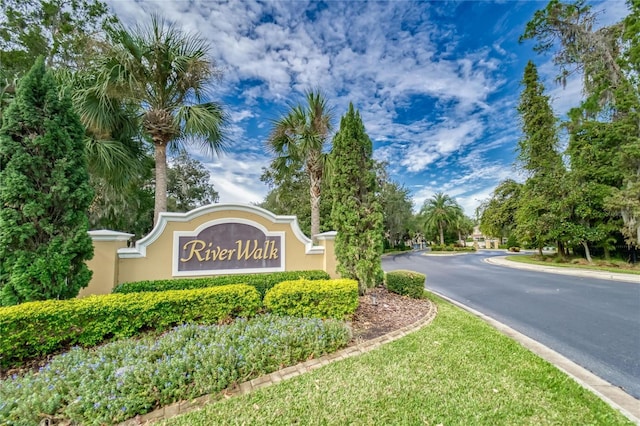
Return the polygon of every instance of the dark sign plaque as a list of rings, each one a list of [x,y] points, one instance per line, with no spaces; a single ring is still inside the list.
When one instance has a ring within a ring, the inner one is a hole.
[[[177,233],[174,237],[174,242],[177,246],[174,252],[177,257],[173,264],[178,266],[173,270],[179,275],[198,275],[210,272],[217,273],[223,273],[283,270],[283,236],[278,233],[266,232],[257,227],[247,223],[225,222],[213,224],[202,229],[197,233]]]

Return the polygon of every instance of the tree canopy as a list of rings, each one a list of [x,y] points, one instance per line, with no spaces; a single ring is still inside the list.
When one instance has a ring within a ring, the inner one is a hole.
[[[558,81],[564,83],[575,72],[583,76],[584,101],[569,112],[567,120],[559,125],[554,116],[534,65],[530,61],[525,70],[521,100],[518,110],[522,119],[522,137],[519,142],[518,168],[526,173],[526,179],[517,192],[509,191],[513,196],[505,197],[504,189],[516,187],[507,181],[498,186],[491,199],[483,204],[481,230],[493,233],[504,232],[510,220],[520,240],[538,248],[553,243],[558,245],[560,255],[564,255],[569,248],[578,249],[591,261],[591,251],[597,249],[607,257],[616,244],[625,241],[631,249],[640,241],[640,100],[638,80],[638,2],[629,1],[630,14],[623,21],[604,26],[597,26],[597,13],[583,0],[568,3],[552,0],[534,15],[521,38],[536,40],[536,52],[552,52],[559,70]],[[564,151],[560,151],[557,136],[562,127],[568,133],[568,142]]]
[[[150,25],[129,29],[119,24],[110,34],[110,47],[100,60],[96,85],[90,90],[98,102],[84,104],[81,114],[99,123],[107,121],[109,111],[102,108],[112,96],[116,96],[136,108],[144,134],[149,137],[154,147],[155,165],[155,198],[154,221],[157,221],[159,213],[167,210],[167,149],[179,149],[184,143],[193,143],[205,153],[222,153],[228,146],[223,133],[227,117],[221,105],[210,100],[212,79],[220,75],[220,71],[209,56],[210,45],[199,35],[185,33],[175,25],[153,14]]]
[[[445,230],[455,228],[458,221],[463,214],[462,207],[451,197],[443,192],[438,192],[424,202],[419,214],[423,219],[423,224],[425,229],[425,233],[429,234],[435,230],[439,238],[440,245],[445,245]]]
[[[325,97],[320,90],[305,92],[306,104],[291,105],[287,114],[274,122],[272,130],[268,140],[268,148],[276,157],[271,166],[276,173],[294,177],[295,173],[302,167],[309,183],[311,225],[310,230],[312,238],[320,232],[320,207],[326,156],[325,148],[332,125],[332,110]]]

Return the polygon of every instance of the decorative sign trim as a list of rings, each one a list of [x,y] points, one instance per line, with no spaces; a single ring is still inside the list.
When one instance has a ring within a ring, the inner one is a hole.
[[[229,211],[231,215],[233,211],[239,211],[253,214],[278,224],[289,224],[291,229],[296,237],[305,247],[305,254],[310,255],[323,255],[325,251],[324,246],[314,246],[312,242],[300,229],[297,220],[296,216],[284,216],[276,215],[262,208],[247,204],[225,203],[220,203],[203,206],[186,213],[166,212],[160,213],[158,222],[151,232],[141,239],[136,242],[135,247],[122,248],[118,250],[118,254],[119,258],[142,258],[146,257],[146,251],[147,247],[157,240],[162,234],[169,222],[188,222],[206,214],[223,211]]]
[[[285,232],[279,231],[268,231],[265,227],[258,223],[250,220],[238,218],[224,218],[205,222],[193,231],[173,231],[173,248],[172,275],[177,277],[186,276],[199,276],[217,274],[263,273],[270,272],[280,272],[285,270],[285,243],[286,239]],[[225,224],[242,224],[250,226],[257,229],[267,237],[277,237],[280,239],[279,266],[275,267],[247,268],[219,269],[185,270],[180,270],[180,260],[181,256],[180,237],[196,237],[204,230],[213,226]]]

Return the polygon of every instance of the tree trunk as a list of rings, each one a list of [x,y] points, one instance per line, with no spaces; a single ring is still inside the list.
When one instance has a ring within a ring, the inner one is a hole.
[[[444,246],[444,230],[442,224],[439,224],[439,231],[440,245]]]
[[[581,243],[583,246],[585,250],[585,255],[587,260],[589,264],[592,264],[592,259],[590,253],[590,251],[588,245],[585,241],[581,241]]]
[[[312,172],[310,175],[310,192],[311,214],[311,237],[314,245],[316,242],[316,235],[320,233],[320,208],[321,186],[321,178]]]
[[[604,252],[604,256],[605,260],[609,261],[610,259],[610,251],[608,246],[606,244],[603,248]]]
[[[543,252],[542,249],[543,249],[542,247],[538,247],[539,255],[541,257],[543,256]]]
[[[155,144],[155,196],[154,219],[154,226],[158,221],[160,212],[165,212],[167,209],[167,173],[166,150],[166,144]]]

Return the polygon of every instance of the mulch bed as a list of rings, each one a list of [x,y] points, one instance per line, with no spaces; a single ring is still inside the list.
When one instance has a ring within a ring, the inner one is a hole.
[[[365,296],[361,296],[359,306],[354,315],[351,324],[353,332],[353,344],[363,341],[372,339],[414,323],[425,316],[431,308],[431,302],[426,299],[415,299],[393,293],[382,287],[378,287],[369,290]]]

